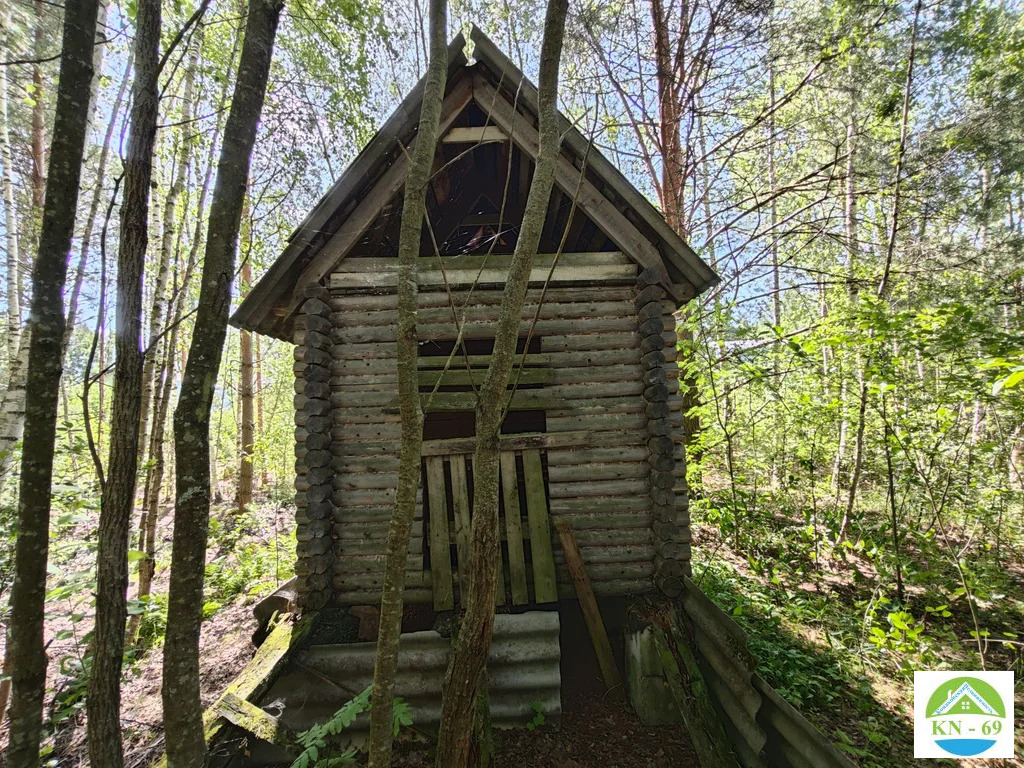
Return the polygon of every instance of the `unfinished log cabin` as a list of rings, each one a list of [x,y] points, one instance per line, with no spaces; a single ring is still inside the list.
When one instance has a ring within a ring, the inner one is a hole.
[[[511,381],[502,436],[499,585],[495,604],[517,610],[551,604],[575,594],[555,525],[569,521],[597,597],[641,594],[657,590],[677,596],[689,571],[690,541],[674,313],[718,278],[666,223],[651,203],[563,116],[563,142],[543,235],[520,324],[520,364]],[[248,295],[232,319],[234,325],[294,343],[298,602],[304,609],[379,604],[384,548],[397,479],[400,428],[396,387],[397,251],[408,150],[415,140],[423,86],[421,81],[290,238],[287,248]],[[488,364],[497,314],[538,151],[536,88],[482,33],[473,31],[473,61],[467,60],[461,35],[450,45],[448,75],[417,275],[420,390],[425,413],[421,496],[408,555],[406,601],[449,611],[459,603],[468,557],[475,393]]]

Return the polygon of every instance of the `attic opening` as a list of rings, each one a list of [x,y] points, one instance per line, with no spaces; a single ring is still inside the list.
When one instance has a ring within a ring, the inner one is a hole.
[[[424,258],[465,254],[511,254],[515,249],[535,166],[534,159],[508,136],[476,101],[470,100],[439,139],[434,168],[427,192],[426,216],[431,226],[424,227],[419,254]],[[574,207],[572,197],[556,186],[552,191],[545,223],[538,247],[538,253],[554,253],[562,242],[564,252],[616,251],[617,246],[578,205]],[[404,192],[400,189],[388,201],[348,254],[348,258],[396,256]]]

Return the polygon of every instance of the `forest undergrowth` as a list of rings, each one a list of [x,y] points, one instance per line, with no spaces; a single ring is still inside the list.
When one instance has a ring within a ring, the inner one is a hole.
[[[884,543],[886,531],[863,527],[838,547],[823,546],[812,534],[810,502],[794,493],[761,493],[756,503],[744,507],[746,532],[738,549],[728,524],[724,525],[715,505],[723,500],[713,492],[693,505],[706,522],[695,526],[694,581],[746,631],[759,673],[857,763],[868,768],[913,765],[913,670],[1013,669],[1018,680],[1024,673],[1024,556],[1019,548],[996,552],[991,542],[962,527],[947,532],[962,558],[968,586],[966,590],[933,526],[907,530],[902,568],[904,595],[901,602],[892,583],[893,559]],[[885,497],[865,500],[884,508]],[[1018,691],[1016,709],[1020,712],[1024,699]],[[970,760],[945,763],[971,765]]]
[[[252,634],[256,629],[252,605],[293,576],[294,554],[294,507],[291,500],[272,493],[260,495],[242,514],[230,500],[215,505],[211,522],[201,652],[203,706],[209,705],[253,656]],[[98,512],[87,489],[68,485],[55,498],[61,511],[53,528],[46,608],[45,640],[50,660],[45,712],[47,740],[44,765],[49,767],[88,764],[86,753],[85,709],[87,684],[92,664],[88,648],[93,628],[93,595],[95,588],[95,530]],[[122,720],[127,766],[147,766],[162,746],[161,671],[166,615],[167,574],[170,557],[170,525],[161,525],[166,534],[157,540],[155,589],[152,598],[129,600],[129,615],[141,615],[138,643],[126,656],[122,687]],[[137,561],[141,554],[133,549],[129,556]],[[169,506],[162,513],[170,516]]]

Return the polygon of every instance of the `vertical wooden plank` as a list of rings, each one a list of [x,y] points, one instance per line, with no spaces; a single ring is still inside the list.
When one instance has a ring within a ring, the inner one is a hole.
[[[429,504],[430,526],[431,566],[434,610],[450,610],[454,608],[449,538],[447,504],[444,473],[443,456],[426,458],[426,477]]]
[[[509,564],[512,599],[514,605],[521,605],[529,602],[522,531],[522,524],[517,482],[515,453],[511,451],[502,451],[500,458],[501,482],[502,487],[509,558]]]
[[[503,559],[500,532],[497,543],[496,581],[495,600],[495,605],[502,605],[506,602]],[[500,516],[500,509],[499,512],[499,522],[498,520],[499,532],[501,527]]]
[[[614,659],[607,634],[585,566],[569,521],[564,519],[557,522],[556,526],[567,565],[571,573],[581,608],[585,618],[606,687],[610,690],[621,685],[620,675]]]
[[[534,577],[536,603],[554,602],[558,600],[555,570],[552,551],[547,502],[544,484],[542,463],[539,449],[528,449],[523,451],[524,474],[527,502],[527,512],[531,543],[531,558]]]
[[[455,533],[458,563],[458,574],[460,590],[460,601],[464,602],[469,588],[470,538],[470,506],[466,467],[466,456],[462,454],[454,454],[450,458],[453,498]]]

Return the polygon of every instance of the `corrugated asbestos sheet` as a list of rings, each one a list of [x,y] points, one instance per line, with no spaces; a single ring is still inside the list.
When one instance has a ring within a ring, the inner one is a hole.
[[[795,708],[787,702],[756,673],[753,679],[754,686],[762,693],[763,701],[759,716],[767,737],[765,750],[769,765],[797,768],[853,768],[853,762],[843,754]]]
[[[533,704],[538,703],[548,721],[557,720],[561,713],[560,684],[559,614],[553,611],[497,615],[487,668],[492,720],[496,727],[522,727],[534,716]],[[376,646],[374,642],[344,644],[312,646],[294,659],[263,698],[260,706],[279,717],[283,724],[298,732],[326,719],[371,683]],[[402,634],[395,694],[411,704],[415,729],[435,732],[440,721],[442,685],[449,658],[450,641],[433,630]],[[362,743],[368,734],[368,718],[364,715],[351,727],[349,734],[353,743]]]
[[[741,765],[746,768],[854,768],[855,764],[838,750],[830,741],[754,672],[755,660],[747,648],[747,638],[742,629],[687,577],[682,598],[683,606],[693,628],[697,661],[713,698],[725,715],[724,725]]]
[[[743,768],[758,768],[765,764],[760,756],[766,742],[766,735],[756,719],[763,699],[752,683],[755,661],[747,648],[746,637],[741,628],[689,579],[685,579],[682,599],[685,610],[693,626],[698,664],[714,699],[726,715],[724,725]]]

